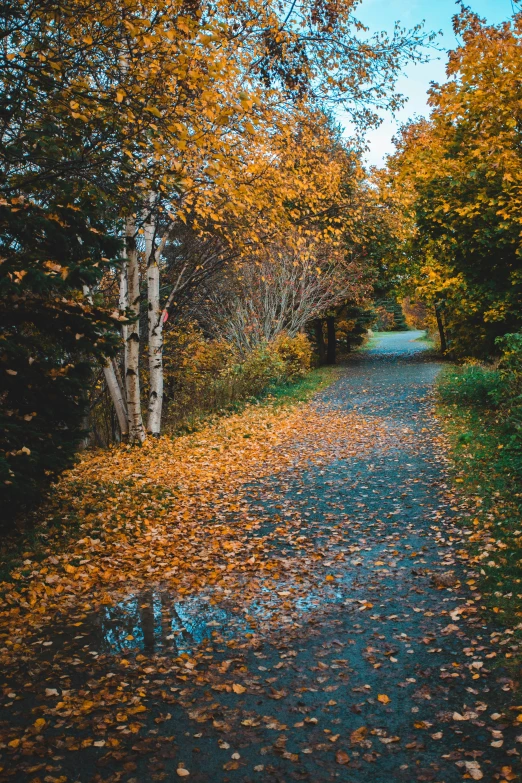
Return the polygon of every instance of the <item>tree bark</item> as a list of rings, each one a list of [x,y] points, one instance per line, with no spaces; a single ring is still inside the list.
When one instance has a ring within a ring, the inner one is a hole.
[[[336,364],[336,345],[335,322],[335,316],[328,316],[326,320],[327,320],[327,364]]]
[[[320,318],[318,318],[313,321],[315,338],[317,346],[319,361],[319,363],[322,367],[326,362],[326,351],[323,330],[323,320]]]
[[[127,347],[127,363],[125,376],[129,427],[129,439],[131,443],[143,443],[146,437],[142,416],[139,370],[140,333],[139,320],[140,296],[140,283],[138,253],[136,243],[136,232],[135,223],[132,219],[128,219],[126,225],[126,255],[128,298],[128,308],[133,320],[128,326]]]
[[[161,428],[161,424],[164,380],[163,367],[163,323],[162,310],[160,306],[160,277],[159,260],[160,248],[155,248],[155,240],[156,230],[155,221],[151,213],[147,218],[144,226],[147,267],[148,328],[148,356],[150,389],[148,407],[147,432],[158,438]]]
[[[126,384],[122,379],[118,365],[115,359],[107,359],[103,367],[104,378],[114,407],[122,439],[126,440],[129,433],[129,419],[127,405],[127,397]],[[124,247],[122,255],[122,266],[120,274],[119,301],[119,310],[125,312],[128,307],[127,266],[127,258],[126,247]],[[123,324],[121,328],[124,351],[124,375],[128,364],[128,324]]]
[[[126,438],[128,434],[128,420],[127,409],[124,394],[119,382],[113,362],[109,358],[103,368],[105,379],[115,410],[122,437]]]
[[[119,302],[119,309],[122,313],[126,311],[128,307],[128,275],[127,252],[126,246],[124,246],[122,256],[122,265],[120,273]],[[124,349],[123,371],[123,375],[125,379],[128,365],[128,324],[122,324],[122,337]]]
[[[441,352],[444,353],[447,351],[447,342],[446,337],[441,311],[439,305],[435,305],[435,314],[439,333],[440,339]]]

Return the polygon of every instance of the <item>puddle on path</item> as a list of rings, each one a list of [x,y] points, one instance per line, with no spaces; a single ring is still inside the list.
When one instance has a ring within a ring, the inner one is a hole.
[[[241,584],[234,576],[229,588],[226,584],[206,588],[195,594],[182,596],[159,585],[137,592],[126,594],[113,594],[113,604],[100,606],[96,611],[70,618],[67,625],[58,623],[34,644],[43,645],[52,640],[52,646],[46,648],[49,655],[58,649],[81,658],[88,656],[129,654],[140,651],[148,655],[190,653],[203,643],[210,641],[221,643],[251,635],[266,639],[274,633],[297,627],[335,607],[344,612],[351,612],[366,603],[369,585],[383,587],[389,580],[404,579],[399,574],[409,573],[411,568],[386,551],[386,546],[380,542],[371,547],[351,552],[344,547],[338,550],[347,556],[343,561],[329,560],[316,564],[314,578],[310,579],[294,560],[283,559],[279,567],[287,570],[287,576],[267,585],[260,578],[246,579]],[[294,574],[302,574],[298,580]],[[419,540],[417,548],[424,542]]]
[[[181,598],[159,588],[151,589],[119,598],[112,605],[99,607],[97,611],[89,614],[79,623],[62,629],[56,628],[52,636],[54,652],[59,647],[68,652],[78,654],[82,652],[92,655],[128,653],[139,650],[149,655],[170,652],[174,655],[191,652],[199,645],[213,638],[220,642],[248,635],[265,634],[293,626],[328,606],[345,604],[347,608],[355,601],[350,596],[353,577],[347,576],[328,588],[306,585],[287,585],[283,582],[273,589],[260,586],[255,592],[256,597],[244,602],[244,597],[252,588],[245,587],[245,592],[234,590],[233,599],[231,590],[215,588],[198,594]]]

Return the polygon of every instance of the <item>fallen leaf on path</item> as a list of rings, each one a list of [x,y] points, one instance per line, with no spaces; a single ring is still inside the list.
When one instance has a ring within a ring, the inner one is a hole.
[[[368,731],[367,727],[363,726],[353,731],[350,736],[350,742],[355,745],[359,744],[364,740],[366,736]]]

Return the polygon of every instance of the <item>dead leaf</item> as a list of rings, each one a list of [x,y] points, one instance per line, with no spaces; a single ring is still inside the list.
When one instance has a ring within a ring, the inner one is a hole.
[[[366,736],[368,731],[367,727],[363,726],[351,732],[350,739],[351,744],[355,745],[359,744],[364,740]]]

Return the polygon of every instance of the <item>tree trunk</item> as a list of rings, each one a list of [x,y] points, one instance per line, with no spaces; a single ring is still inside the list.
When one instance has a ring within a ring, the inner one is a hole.
[[[128,309],[128,274],[127,253],[126,246],[124,246],[122,257],[123,260],[120,275],[119,302],[119,310],[123,313]],[[124,349],[123,372],[123,376],[126,377],[126,372],[128,364],[128,324],[122,324],[122,337]]]
[[[118,422],[123,439],[128,435],[128,421],[127,410],[123,391],[120,385],[113,362],[109,358],[103,368],[105,380],[115,409]]]
[[[145,225],[145,238],[147,269],[148,327],[148,355],[150,388],[148,410],[147,431],[154,436],[158,437],[161,429],[161,423],[164,379],[163,372],[163,324],[162,311],[160,305],[160,280],[159,257],[160,250],[155,247],[155,222],[153,216],[148,216]]]
[[[444,353],[447,351],[447,343],[444,326],[441,313],[440,307],[437,305],[435,305],[435,314],[439,333],[440,339],[441,352]]]
[[[127,396],[126,385],[122,379],[118,365],[115,359],[107,359],[103,367],[104,378],[114,407],[122,439],[126,440],[129,433],[129,419],[127,405]],[[125,312],[128,307],[127,268],[127,254],[125,246],[122,255],[122,266],[120,274],[119,305],[119,310]],[[128,324],[123,324],[121,328],[124,348],[124,374],[128,365]]]
[[[126,256],[128,296],[128,308],[134,320],[128,325],[127,348],[127,362],[125,379],[126,383],[127,403],[129,426],[129,439],[131,443],[142,443],[146,437],[142,416],[139,370],[140,331],[139,324],[140,292],[139,265],[135,234],[136,232],[134,220],[129,219],[126,224]]]
[[[336,364],[336,345],[335,322],[335,316],[328,316],[326,320],[327,320],[327,364]]]
[[[323,328],[323,320],[319,318],[314,320],[314,331],[317,347],[319,360],[319,364],[322,366],[326,363],[326,351],[324,339]]]
[[[87,391],[82,391],[82,400],[84,407],[84,411],[81,418],[81,429],[85,434],[78,444],[78,448],[81,452],[85,450],[89,447],[91,438],[90,415],[89,401]]]
[[[144,650],[149,654],[153,654],[155,647],[155,622],[153,600],[154,602],[154,595],[152,590],[147,590],[140,600],[140,605],[139,609],[141,629],[142,629]]]

